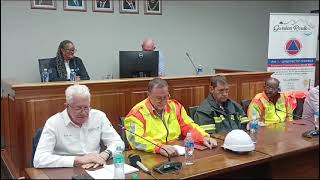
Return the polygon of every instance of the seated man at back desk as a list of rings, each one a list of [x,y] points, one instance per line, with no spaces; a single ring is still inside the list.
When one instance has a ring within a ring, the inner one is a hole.
[[[188,116],[183,106],[177,101],[169,99],[170,97],[167,81],[159,78],[155,78],[149,82],[148,91],[148,98],[135,105],[125,118],[124,123],[126,129],[158,145],[156,146],[145,140],[133,134],[126,132],[127,138],[129,143],[132,148],[148,152],[157,153],[165,156],[169,155],[162,149],[164,149],[168,152],[170,157],[173,156],[178,155],[177,150],[172,146],[165,143],[178,139],[180,135],[186,136],[188,132],[190,132],[195,143],[203,144],[211,149],[212,147],[217,146],[217,142],[213,139]]]
[[[105,114],[101,111],[90,108],[90,93],[88,87],[84,85],[72,85],[67,88],[65,93],[66,97],[66,109],[62,112],[56,114],[48,119],[45,125],[36,150],[34,158],[34,166],[37,168],[42,168],[65,167],[82,166],[82,168],[90,168],[105,164],[115,151],[117,146],[121,146],[124,150],[124,144],[120,137],[110,123]],[[105,151],[100,152],[100,141],[102,141],[107,148]]]
[[[306,93],[302,91],[289,91],[284,93],[280,93],[281,90],[279,86],[281,82],[275,78],[268,78],[265,83],[264,90],[263,92],[256,95],[252,100],[248,108],[248,116],[251,121],[252,115],[256,114],[259,119],[263,121],[265,125],[283,122],[287,120],[292,121],[293,119],[293,110],[296,108],[297,104],[296,98],[304,98],[306,95]],[[250,123],[249,122],[247,128],[248,128]]]
[[[150,38],[146,38],[143,42],[141,46],[142,46],[142,50],[145,51],[154,51],[156,48],[154,40]],[[163,54],[159,51],[158,50],[159,54],[159,58],[158,56],[159,61],[158,70],[159,77],[165,76],[165,67],[164,60],[165,62]]]
[[[210,91],[209,89],[210,94],[201,104],[198,108],[194,116],[194,121],[200,125],[204,129],[209,133],[227,133],[234,129],[245,129],[248,119],[244,111],[240,105],[228,97],[229,90],[229,86],[225,77],[218,75],[211,78]]]

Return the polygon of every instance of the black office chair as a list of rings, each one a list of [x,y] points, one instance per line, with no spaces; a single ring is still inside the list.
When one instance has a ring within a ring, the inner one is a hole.
[[[35,135],[32,140],[32,164],[31,162],[32,166],[33,168],[34,166],[33,162],[36,149],[37,149],[38,143],[40,139],[42,132],[43,128],[41,127],[42,128],[38,128],[35,134]]]
[[[42,78],[41,77],[42,77],[42,73],[45,68],[47,68],[49,73],[52,73],[50,72],[51,70],[49,68],[49,64],[52,59],[55,59],[53,58],[46,58],[44,59],[38,59],[39,64],[39,68],[41,82],[43,82]]]
[[[197,108],[200,106],[192,106],[190,107],[189,108],[189,113],[191,118],[194,119],[194,116],[197,110]]]
[[[129,150],[130,148],[130,146],[127,140],[125,129],[121,129],[121,137],[125,145],[125,150]],[[125,117],[120,117],[120,122],[123,127],[124,125],[124,121]]]
[[[301,119],[302,118],[303,110],[303,106],[305,99],[306,98],[297,98],[297,107],[294,109],[293,114],[294,115],[293,118],[295,120]]]
[[[241,101],[241,105],[246,114],[247,114],[247,111],[249,106],[251,102],[251,100],[247,99]]]

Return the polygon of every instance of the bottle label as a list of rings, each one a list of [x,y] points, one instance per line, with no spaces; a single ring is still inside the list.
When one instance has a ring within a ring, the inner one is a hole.
[[[187,148],[193,148],[194,146],[194,145],[193,141],[186,141],[185,146]]]
[[[124,159],[123,155],[119,154],[117,154],[114,158],[114,163],[120,164],[118,163],[124,163]]]

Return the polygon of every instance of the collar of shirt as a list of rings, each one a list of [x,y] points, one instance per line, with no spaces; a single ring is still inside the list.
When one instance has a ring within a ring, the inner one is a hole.
[[[211,94],[208,96],[208,99],[211,105],[212,105],[216,108],[220,108],[220,109],[224,110],[224,107],[222,106],[227,106],[230,100],[229,98],[224,102],[220,105]]]
[[[152,104],[149,97],[148,97],[146,101],[146,106],[148,109],[148,110],[153,117],[156,118],[154,117],[158,115],[156,114],[158,114],[156,110]],[[163,113],[167,112],[168,114],[171,110],[169,103],[170,100],[168,100],[168,101],[165,108],[167,110],[163,111]]]

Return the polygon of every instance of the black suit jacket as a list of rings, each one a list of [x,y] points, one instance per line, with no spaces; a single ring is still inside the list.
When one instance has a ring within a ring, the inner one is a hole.
[[[76,73],[77,76],[80,76],[80,79],[83,80],[90,80],[90,78],[82,61],[79,57],[75,57],[69,61],[69,63],[70,69],[74,69]],[[63,77],[60,77],[58,71],[57,72],[57,67],[56,58],[54,58],[50,61],[48,70],[50,74],[49,75],[49,80],[50,82],[57,81],[66,81],[69,80]]]

